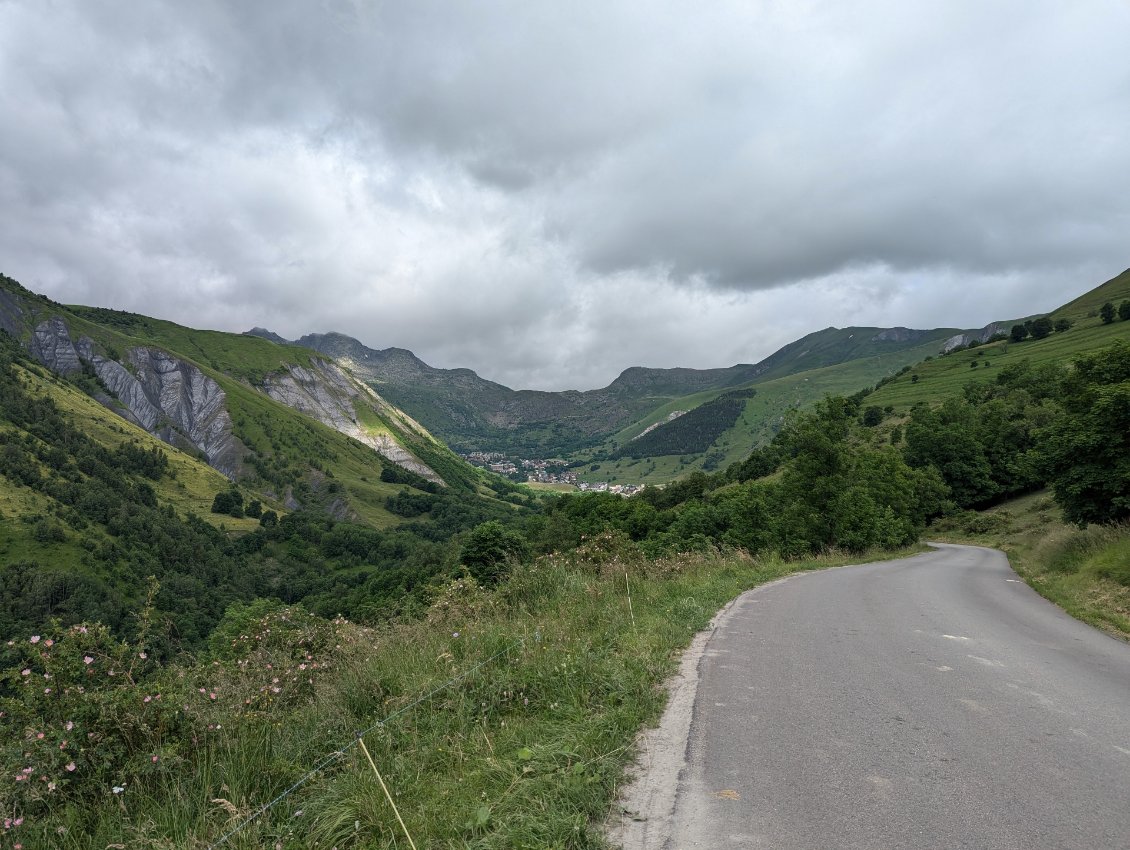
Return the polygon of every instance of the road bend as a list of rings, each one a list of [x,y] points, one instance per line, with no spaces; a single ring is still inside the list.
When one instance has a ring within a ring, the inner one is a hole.
[[[934,551],[911,558],[812,573],[753,590],[739,598],[708,642],[701,660],[686,754],[663,846],[672,850],[696,848],[1090,848],[1130,848],[1130,646],[1068,617],[1018,579],[1001,553],[981,548],[940,544]]]

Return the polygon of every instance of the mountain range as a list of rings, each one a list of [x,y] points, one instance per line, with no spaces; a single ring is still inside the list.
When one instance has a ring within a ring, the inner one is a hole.
[[[264,328],[253,328],[248,334],[281,344],[309,349],[329,357],[459,451],[499,452],[522,458],[560,457],[586,461],[616,452],[645,429],[686,428],[687,424],[663,423],[662,418],[692,410],[724,393],[756,388],[781,378],[853,364],[847,375],[854,391],[932,353],[986,339],[1008,328],[1009,323],[997,322],[975,329],[944,328],[927,330],[871,327],[827,328],[790,343],[760,362],[712,369],[630,367],[605,388],[583,391],[515,390],[483,378],[470,369],[435,369],[404,348],[372,349],[354,338],[337,333],[309,334],[291,342]],[[705,455],[711,446],[696,446],[689,454]]]

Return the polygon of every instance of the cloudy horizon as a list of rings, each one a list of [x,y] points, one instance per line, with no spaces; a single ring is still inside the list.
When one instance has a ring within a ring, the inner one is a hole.
[[[827,326],[969,327],[1050,310],[1129,267],[1130,81],[1130,4],[1108,0],[1079,2],[791,2],[484,4],[342,0],[195,4],[0,0],[0,271],[59,301],[126,309],[197,327],[241,332],[260,325],[288,338],[339,330],[374,348],[403,347],[435,367],[466,367],[512,388],[589,389],[606,385],[628,366],[709,368],[758,361],[789,341]]]

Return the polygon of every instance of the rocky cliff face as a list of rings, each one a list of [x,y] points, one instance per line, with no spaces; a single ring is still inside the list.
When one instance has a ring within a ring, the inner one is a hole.
[[[68,329],[61,317],[55,317],[39,324],[34,330],[28,344],[28,349],[33,356],[53,371],[65,375],[80,371],[82,367],[78,354],[70,338]]]
[[[200,451],[206,456],[210,465],[229,477],[236,476],[245,447],[233,434],[231,418],[225,406],[225,394],[218,384],[195,366],[164,351],[150,347],[135,347],[128,352],[126,360],[133,369],[96,353],[92,339],[82,337],[74,344],[63,318],[53,317],[36,326],[28,343],[29,352],[50,369],[64,375],[80,371],[89,364],[110,395],[100,400],[120,415],[177,448]]]
[[[439,475],[399,444],[389,433],[365,428],[357,419],[357,404],[367,405],[376,411],[381,408],[380,400],[371,389],[350,377],[343,369],[328,360],[315,360],[311,369],[292,364],[286,371],[266,377],[262,388],[271,398],[313,418],[369,446],[389,460],[438,484],[445,483]]]
[[[3,289],[0,289],[0,328],[17,338],[23,330],[25,313],[16,296]]]
[[[952,336],[943,343],[941,352],[946,353],[959,346],[965,346],[975,341],[981,343],[985,342],[997,333],[1008,333],[1010,327],[1009,323],[997,322],[988,325],[978,331],[966,332]]]
[[[98,399],[118,414],[177,448],[204,453],[211,466],[234,479],[247,449],[235,435],[223,388],[191,362],[153,346],[132,347],[120,362],[100,354],[87,336],[73,342],[66,321],[58,315],[40,322],[32,330],[27,344],[30,354],[53,371],[67,376],[90,368],[108,392]],[[376,393],[329,360],[319,360],[310,369],[295,365],[268,377],[260,390],[282,403],[368,445],[385,458],[436,483],[443,484],[441,477],[396,441],[392,434],[365,427],[357,418],[357,403],[398,418]],[[19,332],[19,323],[28,316],[14,297],[0,302],[0,326]],[[419,429],[407,419],[397,425]]]

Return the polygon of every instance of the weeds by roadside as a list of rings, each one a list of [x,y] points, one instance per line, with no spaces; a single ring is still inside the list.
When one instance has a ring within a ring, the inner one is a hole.
[[[406,847],[403,834],[363,753],[351,745],[357,732],[390,715],[363,739],[418,846],[486,848],[593,848],[603,846],[598,827],[614,797],[640,728],[658,718],[665,699],[660,685],[673,668],[679,652],[722,604],[747,588],[792,572],[861,560],[837,555],[801,563],[751,559],[740,553],[687,554],[651,562],[615,540],[596,539],[567,556],[549,556],[515,570],[509,581],[490,591],[465,578],[438,589],[427,617],[375,629],[313,617],[299,609],[258,603],[229,612],[204,659],[154,669],[129,684],[118,676],[87,677],[89,649],[69,631],[7,647],[6,668],[20,679],[27,652],[42,653],[46,639],[61,672],[43,687],[64,690],[68,699],[113,707],[98,722],[117,725],[67,739],[63,781],[88,783],[77,797],[39,768],[40,731],[63,735],[52,694],[2,717],[2,848],[207,847],[238,826],[222,846],[234,848]],[[135,658],[145,649],[125,642],[113,650]],[[248,818],[288,789],[289,793],[251,822]],[[160,693],[161,719],[153,720],[154,693]],[[296,786],[314,764],[321,769]]]

